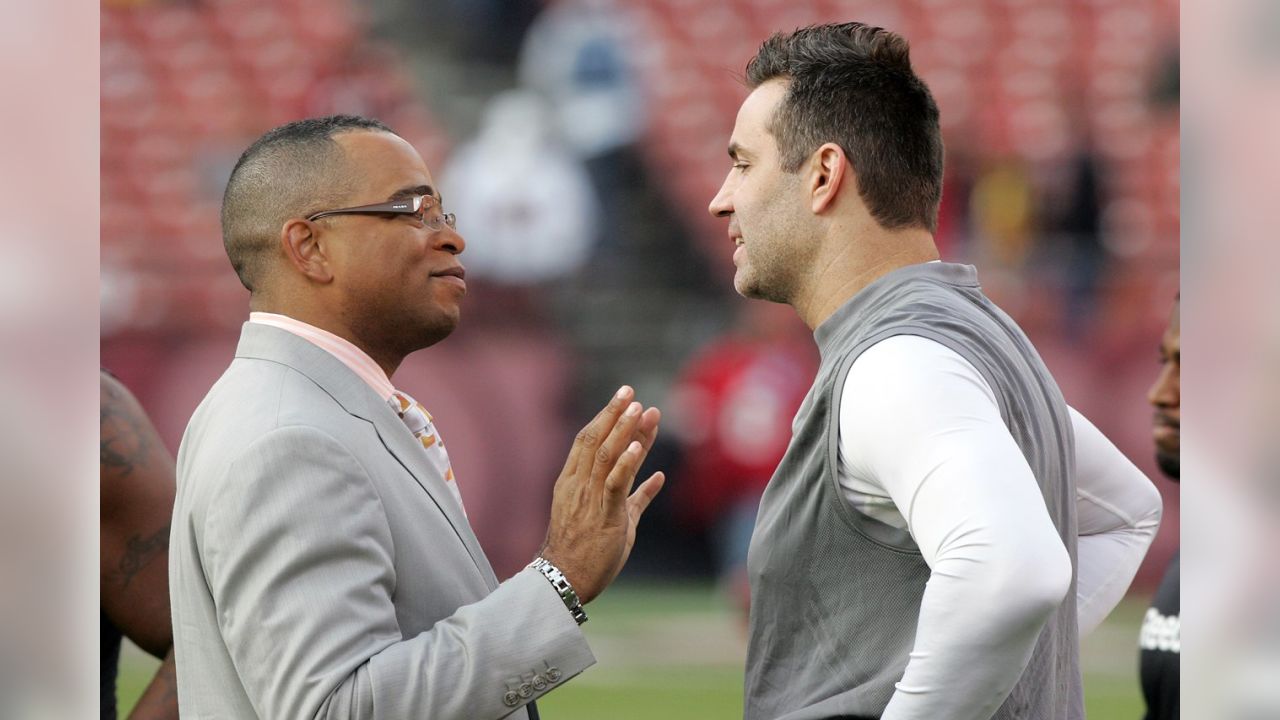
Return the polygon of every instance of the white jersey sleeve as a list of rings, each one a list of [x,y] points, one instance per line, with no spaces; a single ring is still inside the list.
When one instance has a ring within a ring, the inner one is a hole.
[[[900,513],[931,572],[921,603],[916,640],[904,673],[882,717],[886,720],[987,720],[1003,702],[1026,667],[1043,624],[1057,608],[1070,587],[1073,566],[1048,512],[1032,471],[1003,422],[992,391],[968,362],[937,342],[914,336],[895,336],[870,347],[854,362],[844,385],[839,423],[841,463],[853,477],[878,485]]]
[[[1077,605],[1079,632],[1082,637],[1095,630],[1123,597],[1158,530],[1162,508],[1160,495],[1148,478],[1081,414],[1071,408],[1070,413],[1075,436],[1078,538]]]
[[[926,719],[987,720],[1002,703],[1028,663],[1041,628],[1069,590],[1072,574],[1071,561],[1049,516],[1033,473],[1003,422],[990,388],[967,361],[934,341],[914,336],[895,336],[870,347],[853,363],[842,392],[839,444],[841,463],[851,477],[880,487],[901,516],[932,572],[922,598],[915,643],[905,670],[884,713],[885,720]]]

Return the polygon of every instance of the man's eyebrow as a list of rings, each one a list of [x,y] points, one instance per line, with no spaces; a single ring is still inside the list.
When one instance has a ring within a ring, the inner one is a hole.
[[[736,162],[746,160],[750,160],[753,156],[753,152],[736,141],[732,141],[728,147],[728,155]]]
[[[434,197],[438,202],[442,202],[442,198],[431,185],[419,185],[417,186],[402,188],[391,195],[388,199],[392,201],[420,195],[426,195]]]

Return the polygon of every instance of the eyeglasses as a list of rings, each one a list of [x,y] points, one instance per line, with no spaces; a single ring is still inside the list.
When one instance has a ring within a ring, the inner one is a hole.
[[[306,217],[309,222],[323,217],[344,214],[401,215],[414,215],[428,228],[433,231],[440,231],[446,226],[456,230],[456,216],[452,213],[429,213],[432,208],[440,208],[432,195],[417,195],[408,198],[375,204],[321,211]]]

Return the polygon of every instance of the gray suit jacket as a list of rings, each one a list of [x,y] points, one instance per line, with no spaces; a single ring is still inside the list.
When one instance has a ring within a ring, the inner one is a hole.
[[[171,535],[170,582],[180,707],[183,718],[469,718],[526,717],[524,705],[595,663],[584,636],[545,577],[527,568],[499,585],[467,521],[442,479],[430,469],[419,443],[390,407],[345,365],[325,351],[284,330],[246,322],[234,361],[198,407],[184,435],[178,458],[178,489]]]

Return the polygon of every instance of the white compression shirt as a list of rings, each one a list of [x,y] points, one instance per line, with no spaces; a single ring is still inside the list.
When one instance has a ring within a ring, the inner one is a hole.
[[[915,645],[883,719],[987,720],[1008,695],[1028,661],[1041,628],[1068,590],[1071,574],[1070,560],[1049,516],[1032,471],[1002,420],[992,389],[972,364],[935,340],[901,334],[878,342],[857,358],[846,378],[840,412],[839,481],[848,500],[865,514],[910,532],[931,572],[922,601]],[[1082,415],[1070,410],[1076,442],[1078,545],[1077,594],[1081,636],[1096,628],[1124,594],[1158,529],[1162,501],[1151,482]]]

